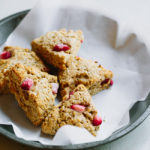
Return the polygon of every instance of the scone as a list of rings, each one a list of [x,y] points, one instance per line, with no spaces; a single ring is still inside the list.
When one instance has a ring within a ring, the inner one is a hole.
[[[0,94],[5,94],[9,93],[9,90],[7,85],[8,81],[6,78],[5,74],[9,67],[10,66],[6,63],[4,63],[0,61]]]
[[[74,90],[72,94],[73,95],[70,95],[69,99],[65,101],[63,101],[52,109],[52,110],[49,111],[48,115],[45,119],[45,120],[42,124],[42,132],[47,134],[54,135],[56,134],[57,130],[61,127],[65,125],[71,125],[87,129],[92,135],[96,136],[96,134],[102,121],[101,117],[98,117],[96,108],[93,105],[91,97],[86,88],[84,85],[78,85]]]
[[[66,70],[61,70],[59,73],[59,80],[61,88],[61,95],[63,100],[64,100],[68,99],[69,95],[69,94],[78,84],[82,84],[85,85],[91,95],[93,95],[104,89],[105,89],[109,88],[112,84],[113,80],[112,82],[113,73],[110,71],[105,69],[100,65],[98,63],[91,60],[87,60],[79,57],[72,57],[72,59],[68,62],[66,66],[67,66]]]
[[[31,121],[35,126],[40,125],[44,118],[45,118],[46,112],[49,109],[54,106],[54,103],[58,88],[57,77],[49,74],[45,72],[41,72],[40,70],[34,67],[30,67],[19,64],[16,64],[15,66],[11,68],[8,75],[9,79],[9,88],[11,93],[14,94],[19,105],[24,111],[26,115]]]
[[[77,55],[78,52],[82,42],[83,42],[83,35],[81,31],[79,30],[75,31],[71,30],[67,31],[65,29],[61,29],[63,30],[48,32],[47,34],[40,37],[32,41],[31,46],[32,46],[32,50],[34,51],[47,62],[47,63],[52,65],[57,68],[61,69],[65,69],[66,67],[66,63],[70,58],[71,55]]]
[[[23,64],[29,66],[33,66],[41,70],[41,71],[45,71],[48,72],[49,70],[44,64],[42,60],[36,55],[36,53],[28,49],[23,48],[14,46],[9,46],[5,47],[3,52],[0,55],[0,87],[0,94],[6,93],[10,92],[9,91],[7,84],[8,79],[7,78],[7,73],[11,67],[18,63]]]

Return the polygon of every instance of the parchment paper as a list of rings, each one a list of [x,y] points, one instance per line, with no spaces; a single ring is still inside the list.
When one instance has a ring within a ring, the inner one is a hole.
[[[107,14],[107,15],[91,1],[57,0],[54,1],[50,0],[41,0],[28,14],[20,24],[9,37],[5,44],[0,48],[2,49],[4,45],[15,45],[30,48],[30,43],[33,39],[42,35],[49,31],[56,30],[63,28],[70,29],[80,29],[84,32],[85,39],[79,52],[79,56],[89,59],[97,60],[104,67],[113,71],[114,75],[114,85],[110,88],[99,93],[92,97],[95,104],[100,114],[105,121],[103,123],[98,133],[97,137],[93,137],[87,130],[72,126],[65,126],[61,128],[54,137],[47,136],[41,133],[40,128],[34,127],[26,117],[23,111],[19,108],[15,99],[12,95],[6,95],[0,96],[0,124],[12,124],[16,136],[20,137],[26,140],[38,141],[44,144],[55,145],[59,145],[76,144],[95,141],[102,140],[110,136],[113,132],[129,123],[129,109],[139,100],[144,100],[149,92],[150,88],[150,71],[149,67],[150,63],[150,55],[145,43],[137,38],[137,35],[132,33],[128,33],[126,29],[121,29],[121,23],[116,20],[111,16]]]

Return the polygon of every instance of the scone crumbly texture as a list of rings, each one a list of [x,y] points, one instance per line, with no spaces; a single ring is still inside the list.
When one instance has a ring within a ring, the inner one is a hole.
[[[5,72],[8,70],[9,66],[7,63],[4,63],[0,61],[0,94],[5,94],[9,93],[8,83],[7,85],[8,80],[6,79]]]
[[[84,85],[78,85],[74,90],[74,94],[70,96],[69,100],[63,101],[52,109],[53,110],[50,110],[48,115],[45,119],[45,120],[42,124],[42,132],[47,134],[54,135],[56,134],[57,130],[61,127],[65,125],[71,125],[87,129],[92,135],[96,136],[96,134],[99,128],[99,126],[94,126],[92,123],[94,116],[97,115],[97,111],[92,102],[91,96],[90,95]],[[75,104],[77,104],[85,106],[85,110],[83,112],[79,112],[75,110],[71,109],[71,106]]]
[[[11,57],[7,59],[0,59],[0,76],[1,74],[0,79],[0,94],[6,93],[10,92],[9,91],[7,84],[8,81],[7,76],[7,72],[9,72],[10,68],[14,66],[14,65],[18,63],[23,64],[29,66],[33,66],[37,68],[42,71],[47,72],[49,72],[49,70],[45,65],[41,59],[36,55],[36,53],[28,49],[23,48],[16,46],[7,46],[4,48],[4,52],[7,51],[11,53]]]
[[[61,88],[61,95],[63,100],[64,100],[68,99],[69,95],[69,94],[78,84],[82,84],[85,85],[91,95],[93,95],[104,89],[105,89],[109,88],[111,79],[112,79],[113,75],[114,74],[110,71],[105,69],[100,65],[98,63],[91,60],[87,60],[83,58],[77,57],[72,57],[72,59],[67,63],[67,67],[66,70],[61,70],[59,73],[59,80]]]
[[[34,51],[41,57],[45,60],[46,60],[47,63],[52,65],[56,67],[57,68],[61,69],[65,69],[66,67],[66,62],[70,59],[70,55],[77,55],[78,52],[80,47],[83,40],[83,35],[81,31],[79,30],[75,31],[71,30],[60,29],[62,30],[49,32],[47,34],[40,37],[32,41],[31,46],[32,44],[32,50]],[[58,44],[67,44],[65,45],[69,46],[69,50],[65,51],[54,51],[54,47]]]
[[[40,125],[44,118],[45,118],[46,112],[49,109],[54,106],[55,96],[57,95],[52,92],[52,83],[57,83],[57,77],[49,74],[45,72],[41,72],[39,69],[32,67],[28,67],[20,64],[16,64],[9,72],[8,77],[9,75],[9,88],[11,93],[14,94],[19,105],[24,111],[26,114],[26,115],[31,121],[35,126]],[[29,90],[25,90],[21,88],[21,84],[27,79],[29,79],[33,81],[33,85],[31,89]]]

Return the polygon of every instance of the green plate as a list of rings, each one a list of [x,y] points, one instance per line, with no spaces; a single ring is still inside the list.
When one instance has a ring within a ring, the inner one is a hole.
[[[149,108],[150,102],[150,95],[149,95],[146,100],[141,102],[137,102],[132,108],[130,111],[130,122],[127,126],[120,129],[115,132],[108,138],[102,141],[93,142],[89,143],[80,144],[72,145],[58,146],[48,145],[44,145],[36,141],[27,141],[21,138],[16,137],[12,128],[12,126],[8,125],[0,125],[0,133],[8,137],[9,138],[14,140],[20,143],[30,146],[42,148],[57,149],[81,149],[93,147],[100,145],[106,144],[112,141],[117,139],[133,130],[135,128],[141,123],[145,120],[150,113],[150,106]],[[4,43],[9,35],[17,26],[20,22],[25,16],[29,11],[30,10],[26,10],[12,15],[8,17],[1,20],[0,21],[0,45]]]

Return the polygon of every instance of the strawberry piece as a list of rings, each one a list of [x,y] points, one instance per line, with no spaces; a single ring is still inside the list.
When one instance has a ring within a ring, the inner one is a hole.
[[[69,96],[74,94],[74,91],[70,91],[69,94]]]
[[[74,94],[74,91],[70,91],[69,94],[68,101],[70,98],[70,96]]]
[[[57,83],[51,83],[52,87],[52,92],[53,94],[57,94],[59,86]]]
[[[114,83],[114,81],[112,79],[110,82],[111,87]]]
[[[31,79],[25,79],[21,85],[21,88],[24,90],[30,90],[33,85],[33,80]]]
[[[93,120],[93,122],[92,122],[94,126],[98,126],[102,124],[102,120],[101,117],[100,117],[97,115],[96,115]]]
[[[78,112],[84,112],[86,107],[82,105],[77,104],[73,104],[71,107],[71,109],[72,109]]]
[[[102,81],[101,84],[101,85],[105,84],[109,82],[109,79],[106,79]]]
[[[62,44],[59,44],[55,45],[53,50],[55,51],[59,51],[57,52],[62,51],[66,51],[70,49],[68,45],[64,44],[60,43]]]
[[[7,59],[11,57],[11,52],[7,51],[5,51],[0,54],[0,59]]]

